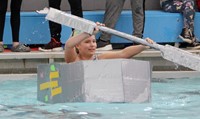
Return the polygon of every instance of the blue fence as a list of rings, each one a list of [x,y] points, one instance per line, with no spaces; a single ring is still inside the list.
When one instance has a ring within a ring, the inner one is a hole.
[[[168,13],[160,11],[146,11],[146,16],[145,20],[146,20],[145,24],[144,37],[149,37],[155,40],[156,42],[161,43],[165,43],[182,42],[181,40],[176,37],[180,34],[180,33],[182,29],[182,18],[181,14],[177,13]],[[38,14],[34,12],[22,12],[21,15],[21,23],[20,38],[20,42],[27,44],[45,44],[49,42],[50,38],[50,33],[48,25],[48,21],[45,20],[45,15]],[[123,32],[130,34],[132,34],[133,29],[132,24],[132,18],[131,11],[123,11],[119,20],[116,26],[116,29]],[[104,11],[84,11],[84,18],[97,22],[96,21],[102,22],[104,13]],[[9,12],[6,16],[6,21],[4,35],[4,44],[12,44],[12,38],[10,24],[10,14]],[[61,42],[64,44],[69,37],[71,33],[71,28],[67,27],[68,26],[63,26],[62,29],[62,33]],[[196,13],[195,22],[195,34],[199,39],[200,37],[200,13]],[[114,36],[113,36],[111,40],[111,43],[131,43],[128,40]]]

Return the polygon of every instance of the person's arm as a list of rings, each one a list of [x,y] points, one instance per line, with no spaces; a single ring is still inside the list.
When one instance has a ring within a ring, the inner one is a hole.
[[[105,53],[100,54],[98,58],[101,59],[108,59],[123,58],[130,58],[136,55],[141,52],[147,48],[147,46],[141,45],[136,45],[134,46],[130,46],[126,48],[122,49],[124,50],[117,51],[113,51]],[[148,37],[147,40],[146,38],[147,42],[152,43],[154,42],[150,39]]]
[[[85,33],[82,33],[76,36],[71,37],[66,41],[65,46],[65,59],[66,63],[74,62],[76,60],[77,54],[75,46],[85,39],[91,36],[90,35],[90,34],[83,32]]]

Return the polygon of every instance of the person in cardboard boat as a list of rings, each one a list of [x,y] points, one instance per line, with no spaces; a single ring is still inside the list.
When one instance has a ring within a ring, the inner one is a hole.
[[[149,47],[142,45],[136,45],[127,47],[121,50],[113,51],[109,51],[97,55],[96,53],[97,45],[95,36],[99,31],[98,27],[96,27],[92,35],[85,32],[80,33],[79,31],[73,33],[76,33],[66,41],[65,46],[65,59],[66,63],[77,62],[75,61],[86,60],[94,60],[98,59],[99,60],[104,59],[108,59],[125,58],[130,58],[136,55],[144,50]],[[153,44],[155,42],[149,38],[146,38],[146,41],[149,43]],[[97,26],[103,26],[105,25],[98,22],[97,21]]]

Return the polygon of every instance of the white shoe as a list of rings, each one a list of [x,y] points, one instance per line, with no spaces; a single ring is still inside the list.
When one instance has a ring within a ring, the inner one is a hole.
[[[39,14],[48,14],[49,10],[49,8],[45,7],[45,8],[41,10],[37,10],[35,11]]]
[[[39,47],[38,50],[42,52],[59,52],[63,51],[63,48],[61,47],[59,47],[51,49],[46,49]]]
[[[112,47],[112,45],[110,44],[103,47],[95,49],[98,51],[106,51],[113,50]]]
[[[192,42],[193,41],[189,38],[184,38],[183,36],[179,35],[179,38],[185,42],[189,43],[190,45]]]

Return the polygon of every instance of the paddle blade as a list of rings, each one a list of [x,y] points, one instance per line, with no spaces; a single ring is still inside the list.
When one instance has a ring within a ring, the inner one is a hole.
[[[161,46],[160,49],[162,57],[167,60],[171,61],[178,64],[189,68],[197,71],[200,71],[200,56],[180,49],[169,45],[164,45],[166,46]]]
[[[85,19],[80,18],[74,15],[72,15],[68,13],[52,8],[50,8],[48,13],[46,17],[45,18],[51,21],[64,25],[74,28],[77,30],[91,34],[92,34],[96,25],[97,24],[93,22]]]

